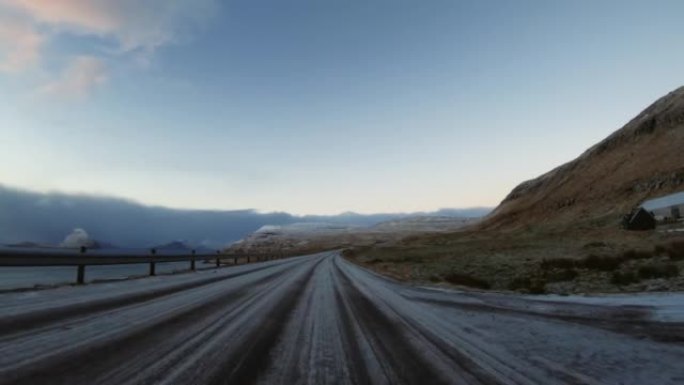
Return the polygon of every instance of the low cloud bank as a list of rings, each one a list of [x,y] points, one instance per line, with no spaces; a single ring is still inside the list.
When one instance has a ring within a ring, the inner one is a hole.
[[[368,215],[349,213],[332,216],[296,216],[286,213],[259,213],[253,210],[218,211],[204,210],[183,210],[146,206],[123,199],[54,193],[44,194],[7,187],[0,185],[0,243],[7,244],[27,241],[59,245],[74,244],[84,240],[110,243],[122,247],[147,247],[168,242],[177,239],[184,239],[190,245],[218,248],[240,239],[266,225],[284,225],[301,222],[320,222],[362,225],[371,225],[384,221],[405,217],[412,214],[374,214]],[[474,217],[484,215],[491,210],[486,208],[463,209],[447,209],[425,214]],[[69,234],[65,240],[64,234]]]

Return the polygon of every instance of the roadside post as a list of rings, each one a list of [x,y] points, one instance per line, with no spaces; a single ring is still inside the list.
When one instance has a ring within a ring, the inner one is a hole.
[[[150,263],[149,270],[149,275],[151,276],[155,276],[156,274],[155,267],[155,263],[153,259]],[[150,251],[152,256],[156,255],[156,249],[152,248]]]
[[[85,265],[81,264],[80,263],[77,267],[77,284],[81,285],[84,284],[85,280]],[[82,255],[86,253],[87,249],[84,245],[80,247],[80,252]]]

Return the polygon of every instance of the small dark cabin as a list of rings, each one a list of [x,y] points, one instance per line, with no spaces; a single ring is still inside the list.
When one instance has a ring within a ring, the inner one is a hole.
[[[635,211],[631,214],[625,217],[623,224],[624,228],[628,230],[652,230],[656,228],[656,220],[653,214],[640,207]]]

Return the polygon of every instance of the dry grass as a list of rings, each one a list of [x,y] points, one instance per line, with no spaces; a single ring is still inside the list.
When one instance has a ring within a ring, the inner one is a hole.
[[[667,263],[665,264],[656,264],[644,266],[640,267],[638,271],[639,277],[643,279],[664,278],[668,278],[675,277],[679,275],[679,268],[676,264]]]
[[[664,250],[671,260],[684,260],[684,240],[672,240],[663,245],[660,246],[661,249]]]
[[[631,291],[649,290],[645,285],[652,279],[680,280],[678,270],[684,268],[684,258],[679,257],[684,250],[684,239],[672,239],[654,232],[630,232],[619,230],[576,230],[568,232],[543,232],[527,231],[503,233],[493,231],[466,232],[427,237],[417,237],[391,246],[355,248],[353,257],[357,262],[377,271],[402,280],[465,286],[536,293],[554,292],[559,293]],[[469,282],[472,277],[480,283]],[[664,265],[668,267],[654,267]]]

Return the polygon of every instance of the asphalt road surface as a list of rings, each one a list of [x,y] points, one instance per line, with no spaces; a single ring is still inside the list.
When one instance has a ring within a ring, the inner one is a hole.
[[[588,298],[536,297],[430,289],[399,284],[351,264],[335,253],[329,253],[192,273],[72,287],[0,294],[0,384],[365,384],[684,384],[684,299],[681,295],[645,297]]]

